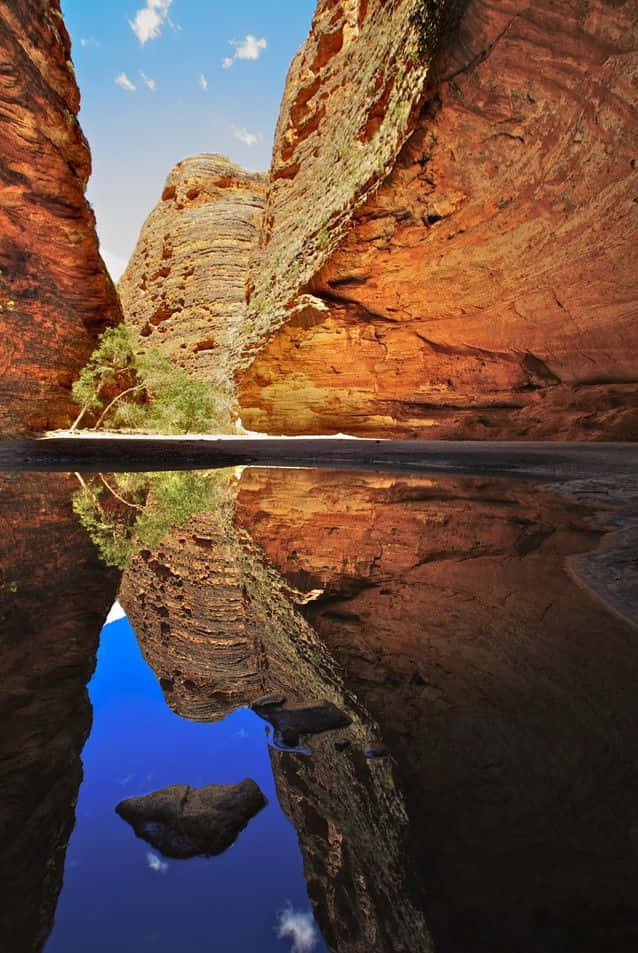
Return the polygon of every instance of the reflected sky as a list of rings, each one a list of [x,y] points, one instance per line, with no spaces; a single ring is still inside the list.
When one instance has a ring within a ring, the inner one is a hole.
[[[213,950],[270,953],[321,953],[326,950],[310,911],[296,834],[279,806],[273,781],[263,721],[244,708],[216,723],[200,724],[177,717],[166,705],[156,678],[141,656],[130,622],[125,618],[103,627],[96,671],[88,687],[94,711],[93,729],[83,752],[85,778],[79,793],[76,827],[67,852],[64,884],[46,953],[109,953],[118,948],[144,953],[200,953]],[[220,856],[182,861],[166,860],[137,837],[113,810],[120,800],[173,784],[233,783],[252,776],[267,797],[269,806],[252,819],[233,846]]]

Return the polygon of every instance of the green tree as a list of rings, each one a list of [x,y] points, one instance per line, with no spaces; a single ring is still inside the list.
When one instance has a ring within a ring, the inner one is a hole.
[[[70,429],[75,430],[89,410],[96,416],[93,429],[106,425],[118,429],[175,434],[193,432],[230,432],[230,395],[219,393],[175,366],[156,350],[135,349],[132,333],[126,325],[121,325],[106,330],[99,339],[98,345],[71,391],[82,409]],[[105,394],[116,394],[106,403]]]
[[[98,410],[104,406],[103,395],[107,387],[116,388],[120,377],[126,372],[133,373],[135,361],[130,330],[124,324],[107,328],[100,337],[97,346],[72,387],[72,394],[81,409],[70,430],[75,430],[87,412]]]
[[[197,513],[214,510],[222,521],[229,524],[232,518],[233,506],[229,470],[190,471],[111,474],[108,479],[102,474],[87,480],[78,475],[80,486],[72,498],[73,509],[95,545],[103,562],[121,570],[125,569],[134,553],[143,546],[154,547],[173,528],[183,525]]]

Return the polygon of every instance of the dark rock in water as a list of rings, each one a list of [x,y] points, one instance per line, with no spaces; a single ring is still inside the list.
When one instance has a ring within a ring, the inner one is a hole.
[[[300,735],[316,734],[344,728],[351,724],[351,720],[348,716],[329,701],[322,701],[315,703],[301,703],[257,713],[272,724],[277,737],[283,741],[284,733]]]
[[[132,826],[137,836],[141,837],[168,857],[183,859],[199,855],[217,855],[233,843],[239,833],[253,816],[266,805],[267,801],[257,784],[249,778],[235,785],[211,785],[200,788],[192,788],[186,785],[171,786],[141,797],[128,798],[117,805],[116,812]]]
[[[389,756],[389,749],[382,743],[376,742],[369,745],[364,748],[364,755],[369,758],[381,758]]]
[[[299,735],[294,729],[286,728],[281,733],[281,741],[283,745],[293,748],[299,746]]]
[[[345,750],[350,747],[351,743],[349,739],[337,739],[334,743],[335,749],[340,752]]]
[[[270,695],[263,696],[257,699],[251,704],[251,708],[256,711],[263,709],[280,707],[285,703],[286,699],[283,695],[272,694]]]

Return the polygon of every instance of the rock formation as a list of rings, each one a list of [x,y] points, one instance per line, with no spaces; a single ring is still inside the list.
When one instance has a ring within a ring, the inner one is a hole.
[[[236,409],[247,427],[271,433],[349,433],[403,437],[635,439],[638,434],[636,177],[638,143],[633,76],[638,66],[638,25],[632,0],[540,0],[447,0],[427,6],[408,0],[319,0],[309,37],[293,61],[283,97],[261,225],[255,232],[265,181],[212,156],[185,160],[169,176],[163,198],[147,223],[121,287],[127,319],[180,364],[219,387],[235,382]],[[434,9],[463,16],[443,37],[423,35],[417,13]]]
[[[372,714],[394,762],[410,818],[407,856],[421,873],[426,919],[439,953],[561,948],[569,953],[591,953],[603,949],[626,953],[636,947],[635,795],[638,788],[638,727],[636,631],[612,615],[574,584],[565,567],[566,557],[596,548],[601,528],[582,505],[519,483],[303,471],[250,469],[243,472],[236,517],[291,586],[322,593],[300,609],[343,668],[345,685]]]
[[[83,770],[80,755],[91,725],[91,710],[86,685],[94,669],[99,631],[116,594],[117,576],[99,563],[93,545],[71,510],[70,496],[77,483],[71,475],[1,475],[0,481],[0,667],[2,738],[0,742],[0,868],[3,872],[0,917],[0,948],[8,952],[35,953],[41,949],[51,929],[62,878],[67,843],[74,824],[74,809]]]
[[[226,394],[232,387],[232,369],[247,326],[244,301],[246,275],[249,253],[256,238],[256,230],[263,207],[266,179],[264,174],[246,172],[222,156],[202,155],[189,158],[177,164],[168,176],[161,199],[146,221],[131,260],[119,284],[119,291],[127,320],[150,346],[155,347],[196,378],[207,381],[216,389]]]
[[[241,417],[249,428],[276,433],[344,431],[384,436],[634,439],[638,434],[638,366],[636,362],[638,291],[636,176],[638,146],[634,76],[638,65],[636,9],[632,2],[553,0],[470,0],[459,30],[425,83],[408,56],[379,48],[385,35],[406,37],[412,3],[361,3],[355,25],[355,3],[320,2],[310,37],[293,64],[284,97],[259,248],[252,264],[250,313],[260,337],[247,343],[238,390]],[[370,58],[371,76],[353,67],[363,53]],[[350,170],[370,166],[377,157],[379,166],[358,180]],[[384,129],[399,123],[397,133],[388,147]],[[392,100],[397,84],[416,90]]]
[[[237,784],[227,785],[209,785],[198,789],[185,785],[176,785],[139,797],[128,798],[117,805],[116,812],[132,826],[136,834],[158,849],[167,857],[185,859],[200,855],[209,856],[220,854],[230,846],[252,818],[266,805],[266,799],[256,783],[248,778]]]
[[[99,255],[94,216],[83,194],[90,174],[90,152],[78,124],[79,94],[74,76],[69,40],[57,0],[36,6],[26,0],[1,0],[0,5],[0,159],[0,434],[10,435],[67,425],[76,411],[70,396],[70,386],[93,349],[97,334],[122,318],[114,288]]]

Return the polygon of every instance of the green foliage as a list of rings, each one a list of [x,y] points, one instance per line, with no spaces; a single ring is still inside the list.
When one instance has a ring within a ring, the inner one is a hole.
[[[216,392],[175,366],[156,350],[135,350],[132,333],[125,324],[107,329],[101,336],[97,347],[72,388],[74,398],[82,408],[72,430],[89,410],[97,416],[95,428],[103,425],[118,429],[175,434],[193,432],[230,432],[230,398]],[[107,404],[105,394],[116,394]]]
[[[98,345],[72,388],[73,397],[82,407],[91,410],[104,406],[101,394],[108,385],[114,386],[118,377],[123,372],[133,368],[135,359],[133,352],[131,333],[127,326],[120,325],[107,328],[99,338]]]
[[[155,547],[171,529],[183,525],[197,513],[212,510],[216,511],[220,519],[228,523],[233,515],[228,471],[197,471],[109,474],[108,483],[102,475],[87,482],[82,481],[72,500],[73,509],[97,548],[103,563],[124,570],[139,547]]]
[[[416,0],[415,6],[410,18],[411,22],[418,31],[418,53],[421,60],[427,63],[433,62],[458,26],[463,13],[467,5],[468,0]]]

